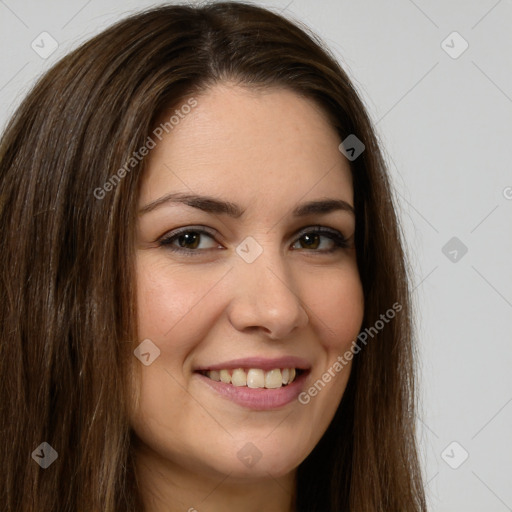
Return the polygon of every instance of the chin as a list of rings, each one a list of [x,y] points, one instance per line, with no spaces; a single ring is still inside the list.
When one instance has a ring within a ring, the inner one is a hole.
[[[243,463],[237,459],[235,461],[231,458],[216,468],[220,473],[229,474],[231,480],[266,480],[270,478],[277,478],[285,476],[294,471],[299,465],[302,460],[298,460],[291,452],[288,457],[281,455],[262,456],[261,459],[251,463]]]
[[[235,443],[236,449],[232,451],[230,457],[225,461],[227,470],[232,473],[231,476],[235,477],[235,475],[241,478],[262,478],[267,479],[270,475],[275,478],[284,476],[294,471],[307,456],[310,451],[300,450],[297,449],[298,441],[291,438],[279,440],[274,439],[270,442],[264,438],[252,442],[246,439]]]

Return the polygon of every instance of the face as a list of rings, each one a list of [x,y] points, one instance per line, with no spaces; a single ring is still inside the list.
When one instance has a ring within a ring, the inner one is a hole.
[[[196,99],[198,105],[180,119],[150,153],[140,195],[136,258],[139,341],[145,340],[148,365],[141,365],[140,402],[131,413],[132,425],[145,450],[167,466],[214,476],[230,474],[234,478],[281,476],[294,471],[315,446],[327,428],[341,400],[350,372],[350,362],[342,371],[332,372],[333,365],[357,336],[363,317],[363,297],[354,244],[353,190],[349,164],[337,148],[341,141],[316,104],[287,90],[275,89],[260,92],[222,83]],[[328,372],[334,376],[323,381],[310,401],[297,399]]]

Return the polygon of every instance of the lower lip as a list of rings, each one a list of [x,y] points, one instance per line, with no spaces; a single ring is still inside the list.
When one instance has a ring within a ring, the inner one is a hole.
[[[285,406],[296,400],[303,388],[306,377],[309,372],[304,372],[291,383],[280,388],[271,389],[263,388],[250,388],[246,386],[235,386],[218,381],[215,381],[199,373],[195,373],[208,387],[219,394],[223,397],[241,406],[255,410],[270,410],[280,408]]]

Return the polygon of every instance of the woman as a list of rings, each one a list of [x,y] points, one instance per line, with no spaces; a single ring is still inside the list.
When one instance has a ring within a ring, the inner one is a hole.
[[[92,39],[56,64],[37,84],[12,119],[1,141],[1,309],[2,455],[1,508],[5,511],[216,511],[225,509],[283,511],[417,511],[426,510],[414,434],[414,374],[409,292],[400,235],[385,167],[369,118],[348,77],[315,37],[278,15],[252,5],[233,2],[196,7],[165,6],[129,17]]]

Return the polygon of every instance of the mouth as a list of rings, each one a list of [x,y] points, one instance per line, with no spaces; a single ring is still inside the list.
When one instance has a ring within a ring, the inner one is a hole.
[[[311,370],[311,365],[305,360],[295,357],[284,357],[276,359],[256,358],[248,358],[207,366],[197,367],[194,371],[199,383],[211,393],[247,409],[263,411],[281,408],[293,403],[304,388],[307,377]]]
[[[302,375],[306,371],[299,368],[290,367],[292,368],[276,368],[266,371],[260,368],[242,368],[214,370],[199,370],[200,374],[214,381],[219,382],[237,387],[246,387],[254,389],[260,388],[271,389],[277,389],[289,385]]]

